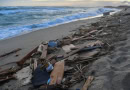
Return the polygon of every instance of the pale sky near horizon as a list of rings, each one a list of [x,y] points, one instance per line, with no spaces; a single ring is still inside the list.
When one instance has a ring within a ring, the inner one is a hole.
[[[130,0],[0,0],[0,6],[81,6],[79,7],[86,6],[92,7],[97,6],[104,6],[109,5],[113,6],[122,5],[130,5]]]

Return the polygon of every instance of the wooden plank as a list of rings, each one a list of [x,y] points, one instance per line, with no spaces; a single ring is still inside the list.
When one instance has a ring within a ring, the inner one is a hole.
[[[42,54],[40,58],[41,59],[46,59],[47,56],[47,52],[48,44],[45,44],[43,48]]]
[[[64,72],[64,67],[65,63],[63,59],[62,61],[59,61],[55,63],[54,68],[50,76],[51,80],[52,81],[48,84],[51,85],[60,84],[63,78]]]
[[[97,31],[98,30],[93,30],[91,31],[85,35],[77,38],[73,38],[72,41],[73,42],[81,39],[89,36],[92,34],[96,33]]]
[[[36,48],[31,51],[26,55],[19,61],[16,63],[20,66],[22,66],[26,60],[30,58],[32,54],[36,52],[38,48],[37,46]]]
[[[0,78],[0,84],[2,84],[6,81],[13,79],[15,79],[15,78],[12,74],[11,76],[7,76],[2,78]]]
[[[10,74],[12,74],[16,72],[22,68],[18,67],[16,68],[12,68],[14,69],[10,68],[6,69],[1,71],[0,74],[0,76],[4,76]]]
[[[93,47],[95,45],[102,46],[104,44],[100,41],[97,41],[89,43],[85,46],[83,46],[77,49],[72,51],[69,53],[65,55],[64,54],[64,58],[66,58],[70,56],[75,54],[80,51],[84,48],[92,46],[90,47]]]
[[[7,53],[0,55],[0,58],[4,57],[11,54],[15,53],[23,49],[19,48],[17,49],[16,49]]]
[[[72,51],[68,54],[64,55],[64,58],[66,58],[70,56],[75,54],[84,48],[86,47],[84,46],[76,50]]]
[[[93,76],[89,76],[82,89],[83,90],[88,90],[88,88],[93,80],[95,78]]]
[[[89,52],[83,53],[79,55],[80,60],[83,60],[91,58],[99,53],[100,49],[96,49],[94,50]]]

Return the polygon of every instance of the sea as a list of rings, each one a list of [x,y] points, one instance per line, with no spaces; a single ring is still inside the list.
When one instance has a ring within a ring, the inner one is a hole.
[[[44,7],[46,6],[38,7],[25,7],[21,6],[23,7],[0,7],[0,40],[6,39],[17,36],[24,34],[41,29],[50,27],[69,22],[86,18],[97,16],[103,14],[105,12],[115,12],[119,10],[114,8],[95,7]]]

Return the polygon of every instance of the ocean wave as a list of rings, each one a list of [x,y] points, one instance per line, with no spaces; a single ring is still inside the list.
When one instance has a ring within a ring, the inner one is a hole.
[[[33,7],[0,7],[0,15],[5,15],[14,14],[26,12],[40,12],[40,11],[44,13],[47,13],[45,12],[49,13],[55,13],[53,12],[57,11],[60,12],[58,11],[64,12],[65,10],[69,10],[67,8],[63,8],[53,7],[37,7],[39,8],[35,7],[37,8]],[[48,11],[49,11],[50,12],[48,12]]]
[[[43,23],[42,21],[42,23],[27,25],[15,27],[3,29],[0,29],[0,39],[4,39],[15,36],[26,33],[36,30],[43,28],[45,28],[59,24],[61,24],[75,20],[76,20],[89,17],[96,16],[100,14],[103,14],[104,12],[117,11],[117,9],[105,8],[90,8],[92,9],[87,9],[87,11],[86,11],[82,9],[80,12],[76,13],[72,13],[68,15],[64,16],[64,12],[63,11],[63,15],[55,17],[54,17],[53,21],[52,19],[45,20],[47,21]],[[51,10],[53,9],[48,8]],[[22,11],[17,11],[20,12]],[[14,12],[9,12],[12,13]],[[52,15],[54,15],[53,13]]]

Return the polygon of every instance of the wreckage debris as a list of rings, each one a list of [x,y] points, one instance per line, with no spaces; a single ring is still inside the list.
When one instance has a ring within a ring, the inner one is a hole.
[[[0,84],[4,84],[3,83],[12,79],[16,79],[15,78],[13,75],[9,75],[11,76],[0,77]]]
[[[47,52],[48,44],[44,44],[43,47],[42,53],[40,59],[45,59],[47,55]]]
[[[29,59],[33,53],[35,53],[37,51],[38,47],[37,47],[34,49],[25,56],[19,61],[16,63],[20,66],[24,66],[23,65],[27,59]]]
[[[36,87],[38,87],[42,85],[47,84],[47,82],[50,78],[50,76],[48,72],[47,72],[45,68],[41,68],[41,65],[39,65],[35,70],[33,73],[32,84]]]
[[[97,28],[96,29],[87,31],[81,30],[76,34],[63,38],[59,40],[50,40],[49,42],[43,43],[42,43],[27,54],[23,57],[20,61],[16,62],[19,67],[20,68],[16,67],[12,69],[8,69],[4,71],[0,72],[0,76],[4,78],[0,78],[0,82],[1,82],[15,78],[21,82],[21,86],[26,85],[27,85],[32,82],[32,83],[35,88],[44,89],[47,87],[48,88],[47,90],[50,88],[56,88],[67,89],[72,86],[81,81],[86,79],[85,72],[86,74],[89,65],[92,61],[97,60],[98,57],[101,56],[102,49],[104,48],[104,42],[100,40],[96,37],[98,32]],[[93,76],[89,76],[82,89],[83,90],[87,90],[91,83],[93,79]],[[86,43],[88,44],[82,44],[78,46],[77,42],[79,41],[86,42],[82,40],[94,40],[91,42]],[[62,50],[64,53],[65,54],[58,53],[58,50]],[[8,77],[10,78],[5,78]]]
[[[30,66],[26,66],[28,67],[23,68],[17,72],[16,73],[14,76],[15,76],[17,80],[21,81],[22,86],[23,85],[26,85],[30,83],[31,82],[32,74],[32,68],[31,70]]]
[[[93,80],[95,78],[93,76],[89,76],[84,85],[82,89],[83,90],[88,90],[88,88]]]
[[[66,45],[61,48],[67,53],[69,53],[71,50],[72,49],[76,47],[72,44],[68,45]]]

